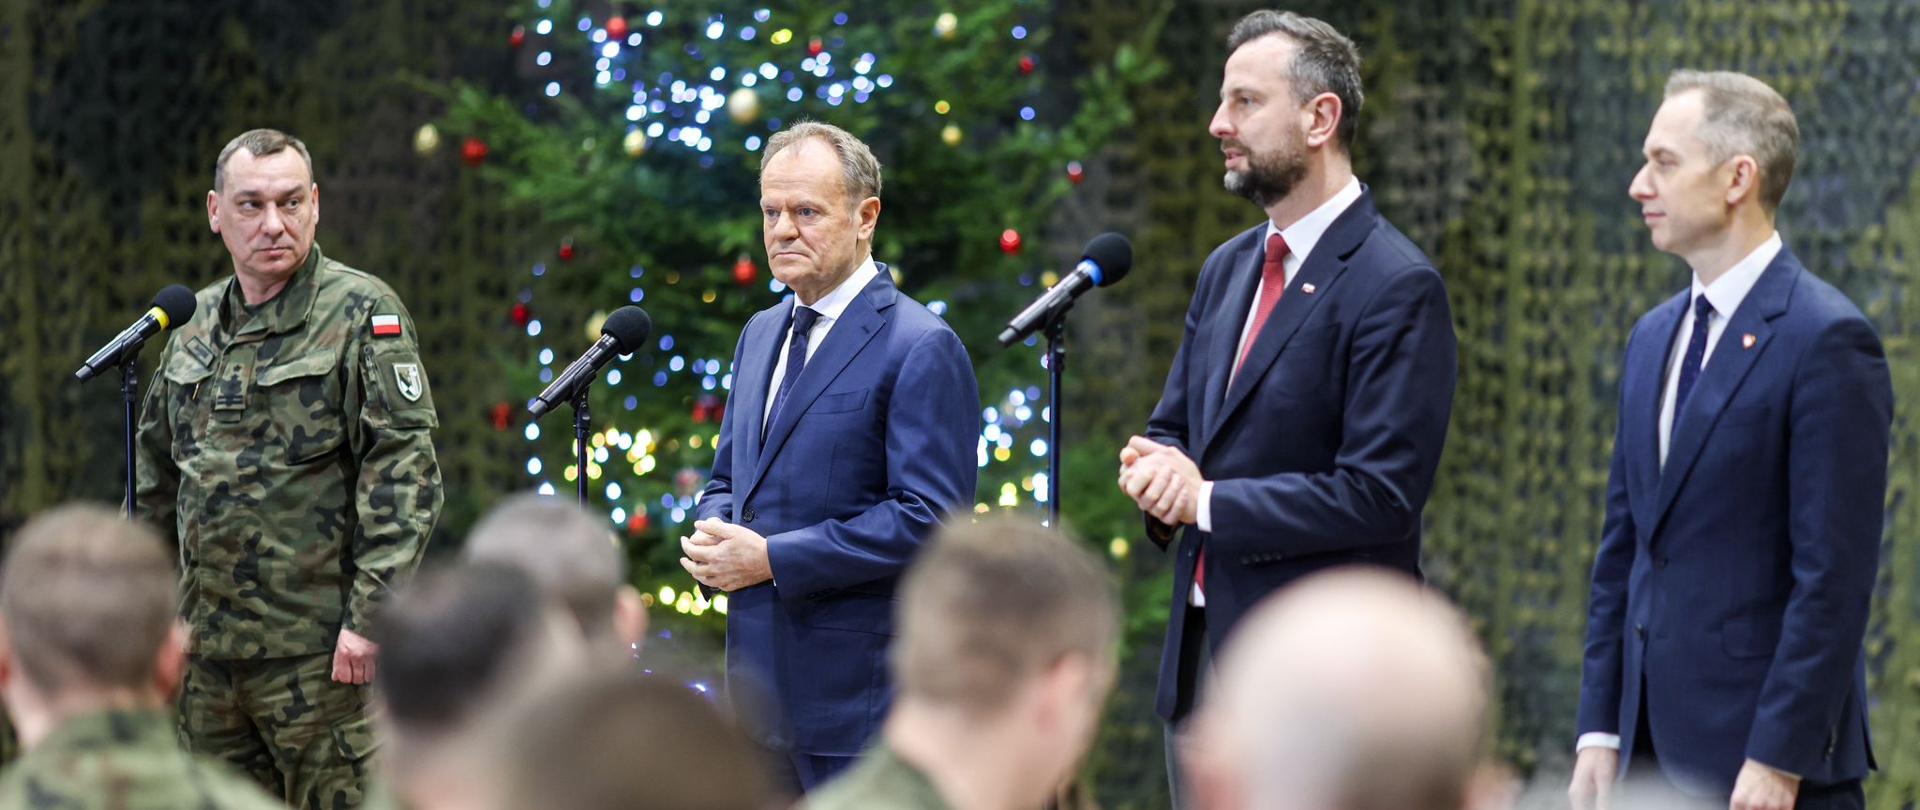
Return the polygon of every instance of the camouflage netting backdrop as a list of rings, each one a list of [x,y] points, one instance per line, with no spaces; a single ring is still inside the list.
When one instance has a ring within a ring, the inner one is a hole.
[[[1633,3],[1604,0],[1428,0],[1424,2],[1314,2],[1293,6],[1348,30],[1366,53],[1368,96],[1356,158],[1384,213],[1435,257],[1449,281],[1463,349],[1453,431],[1427,521],[1429,574],[1478,618],[1501,674],[1499,753],[1524,771],[1551,775],[1568,764],[1588,569],[1598,528],[1620,353],[1633,318],[1687,282],[1682,264],[1651,249],[1625,190],[1667,71],[1680,66],[1744,69],[1774,84],[1796,107],[1804,134],[1799,171],[1781,214],[1782,235],[1811,268],[1847,291],[1882,329],[1898,397],[1883,565],[1869,644],[1879,775],[1868,782],[1871,806],[1896,809],[1920,800],[1920,440],[1916,430],[1920,304],[1909,292],[1920,247],[1920,202],[1913,189],[1920,148],[1920,8],[1900,0]],[[70,377],[79,360],[132,317],[162,283],[204,284],[230,271],[203,214],[211,158],[231,134],[261,124],[296,131],[315,149],[326,197],[320,240],[331,254],[384,276],[401,292],[419,323],[444,427],[438,443],[450,497],[440,534],[456,538],[496,494],[526,485],[515,437],[490,423],[506,363],[520,364],[521,336],[504,312],[526,251],[526,214],[505,211],[448,148],[426,161],[413,151],[412,132],[443,109],[417,82],[512,81],[502,50],[507,3],[7,0],[0,7],[0,524],[9,526],[64,498],[116,499],[120,468],[118,396],[110,379],[79,388]],[[1079,233],[1088,222],[1132,233],[1138,258],[1128,282],[1089,299],[1076,316],[1071,392],[1076,408],[1063,483],[1069,517],[1098,542],[1135,535],[1135,515],[1110,488],[1113,447],[1145,420],[1171,357],[1190,285],[1206,252],[1260,215],[1218,188],[1217,146],[1206,134],[1227,26],[1255,3],[1160,0],[1058,0],[1058,48],[1097,63],[1140,30],[1155,31],[1168,72],[1130,97],[1138,125],[1090,161],[1083,194],[1059,210],[1055,230]],[[1106,807],[1164,807],[1159,731],[1150,714],[1151,683],[1166,597],[1164,561],[1140,544],[1117,560],[1133,602],[1122,682],[1089,775]]]

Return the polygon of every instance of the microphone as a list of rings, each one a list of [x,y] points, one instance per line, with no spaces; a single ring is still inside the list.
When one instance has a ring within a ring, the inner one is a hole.
[[[175,284],[163,288],[155,296],[152,307],[139,319],[87,359],[75,374],[78,380],[87,381],[109,368],[116,366],[126,357],[138,352],[146,340],[171,326],[188,322],[195,312],[197,303],[193,292],[183,285]]]
[[[1129,240],[1118,233],[1108,232],[1094,237],[1085,247],[1082,259],[1068,276],[1057,283],[1017,315],[999,335],[998,340],[1003,347],[1012,345],[1044,326],[1071,305],[1075,299],[1091,288],[1108,286],[1122,280],[1132,268],[1132,249]]]
[[[569,401],[579,387],[587,384],[597,375],[598,371],[616,355],[633,353],[646,341],[651,329],[650,316],[638,306],[624,306],[611,313],[603,324],[601,336],[588,350],[565,369],[527,408],[537,419],[561,403]]]

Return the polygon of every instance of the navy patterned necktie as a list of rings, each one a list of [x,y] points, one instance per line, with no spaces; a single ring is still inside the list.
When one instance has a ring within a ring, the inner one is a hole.
[[[787,364],[775,394],[772,407],[763,426],[763,435],[778,418],[784,403],[805,367],[808,352],[810,333],[821,316],[820,312],[796,303],[793,312],[787,355]]]
[[[1708,335],[1710,318],[1716,311],[1703,293],[1695,301],[1695,318],[1689,342],[1682,363],[1674,404],[1674,422],[1678,422],[1684,405],[1702,370]]]

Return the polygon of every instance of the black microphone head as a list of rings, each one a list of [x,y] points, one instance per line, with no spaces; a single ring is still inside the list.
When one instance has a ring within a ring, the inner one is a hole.
[[[609,314],[603,325],[602,334],[614,337],[618,354],[632,354],[642,346],[650,334],[651,322],[649,315],[640,307],[628,305],[620,308]]]
[[[168,328],[176,327],[188,322],[196,311],[197,305],[194,293],[184,285],[175,284],[165,287],[157,293],[152,303],[166,314]]]
[[[1130,241],[1123,235],[1113,232],[1107,232],[1094,237],[1086,246],[1083,253],[1084,258],[1095,263],[1101,270],[1098,287],[1110,286],[1125,277],[1131,269],[1133,253]]]

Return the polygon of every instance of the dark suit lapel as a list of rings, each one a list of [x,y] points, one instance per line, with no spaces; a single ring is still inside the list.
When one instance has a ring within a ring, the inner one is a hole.
[[[1237,375],[1230,374],[1237,359],[1234,350],[1241,330],[1235,329],[1225,355],[1215,362],[1222,380],[1233,378],[1221,407],[1209,417],[1207,443],[1245,401],[1281,353],[1287,343],[1330,291],[1333,283],[1346,269],[1348,260],[1372,231],[1377,216],[1368,193],[1364,193],[1329,226],[1286,289],[1249,351],[1247,358]],[[1252,296],[1249,292],[1241,317],[1243,326]]]
[[[1729,320],[1681,412],[1675,414],[1667,459],[1662,472],[1654,516],[1656,528],[1670,507],[1721,412],[1769,346],[1771,330],[1769,322],[1785,312],[1800,265],[1784,247]],[[1752,336],[1751,346],[1745,338]]]
[[[1201,425],[1203,433],[1195,437],[1195,447],[1204,448],[1217,421],[1214,417],[1221,412],[1227,397],[1229,379],[1238,348],[1239,337],[1249,317],[1254,296],[1259,284],[1264,253],[1265,226],[1256,231],[1257,238],[1250,239],[1228,260],[1228,266],[1235,269],[1228,283],[1221,310],[1216,313],[1208,352]]]
[[[1661,471],[1659,452],[1659,418],[1668,370],[1667,364],[1673,353],[1673,341],[1681,339],[1678,330],[1690,296],[1684,291],[1653,311],[1648,327],[1649,334],[1663,337],[1653,348],[1642,347],[1637,356],[1632,358],[1628,373],[1631,377],[1622,381],[1623,388],[1636,394],[1635,400],[1623,406],[1620,418],[1628,421],[1623,436],[1629,444],[1624,450],[1631,453],[1630,506],[1649,507],[1657,494]],[[1637,524],[1651,530],[1654,521],[1648,516],[1636,516]]]
[[[749,492],[757,485],[761,470],[758,462],[762,454],[764,414],[768,398],[771,394],[771,376],[778,357],[778,350],[792,316],[793,299],[789,298],[766,312],[766,316],[750,324],[741,353],[743,366],[736,375],[736,401],[729,405],[735,431],[734,439],[742,449],[735,460],[735,470],[747,477],[736,483],[736,491]]]
[[[892,306],[897,294],[885,265],[879,265],[879,274],[855,297],[832,325],[821,346],[812,354],[769,428],[761,447],[754,481],[756,485],[793,432],[800,417],[871,340],[885,323],[884,311]]]

